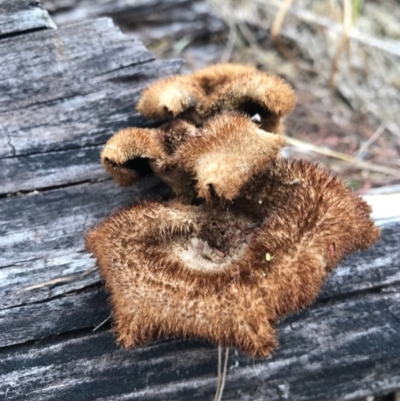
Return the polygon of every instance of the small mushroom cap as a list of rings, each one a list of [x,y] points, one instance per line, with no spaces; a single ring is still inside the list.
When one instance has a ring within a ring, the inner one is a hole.
[[[259,124],[260,128],[272,133],[283,134],[283,117],[290,113],[294,108],[296,104],[296,97],[291,87],[281,78],[257,71],[245,71],[236,75],[235,79],[228,83],[217,88],[209,101],[205,106],[204,114],[214,114],[221,111],[235,111],[243,113]]]
[[[183,118],[197,125],[202,125],[211,117],[218,113],[225,111],[235,111],[244,113],[250,117],[258,116],[261,129],[276,133],[283,133],[282,118],[294,109],[296,102],[294,93],[290,86],[282,79],[256,70],[254,67],[228,63],[211,66],[187,75],[175,76],[160,80],[149,86],[143,93],[137,105],[137,110],[148,118],[157,119]]]
[[[159,130],[153,129],[127,128],[118,132],[109,139],[102,151],[101,156],[101,161],[103,165],[117,183],[122,186],[129,186],[134,184],[143,177],[153,172],[149,162],[152,161],[154,165],[161,166],[168,158],[165,147],[160,138]]]
[[[229,201],[237,197],[245,183],[264,170],[266,164],[271,160],[276,157],[286,142],[283,137],[266,132],[260,129],[245,116],[235,113],[224,113],[209,120],[199,132],[198,136],[189,138],[177,151],[172,159],[178,167],[192,175],[197,182],[196,188],[200,197],[210,202],[215,194],[220,198]]]
[[[202,92],[190,76],[175,76],[157,81],[148,87],[142,94],[136,107],[139,112],[147,118],[156,119],[164,119],[175,118],[189,109],[194,108],[198,104],[204,101]]]
[[[196,71],[192,75],[193,79],[205,94],[209,95],[215,92],[222,86],[233,84],[238,76],[244,73],[253,73],[258,72],[254,66],[231,63],[223,63],[221,64],[215,64]]]

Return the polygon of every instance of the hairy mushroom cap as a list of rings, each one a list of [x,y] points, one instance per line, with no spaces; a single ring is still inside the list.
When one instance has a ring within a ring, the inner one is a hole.
[[[137,105],[137,110],[146,117],[156,119],[183,118],[197,125],[203,125],[211,116],[224,111],[235,111],[244,113],[259,123],[261,128],[270,132],[277,133],[283,133],[282,118],[293,110],[296,100],[293,90],[283,79],[258,71],[254,67],[228,63],[210,66],[189,75],[175,76],[160,80],[149,86],[143,93]]]
[[[268,174],[262,177],[271,181],[272,195],[264,198],[264,203],[275,202],[273,211],[255,219],[251,203],[245,212],[234,206],[228,211],[203,205],[192,206],[173,201],[166,203],[144,202],[118,212],[88,233],[86,246],[95,256],[110,293],[113,309],[114,328],[119,342],[126,347],[139,346],[164,336],[178,336],[205,339],[218,344],[237,348],[252,355],[268,356],[277,344],[273,323],[286,314],[307,306],[314,301],[328,273],[347,253],[369,247],[379,236],[379,232],[369,217],[370,207],[328,172],[308,162],[279,159],[268,163]],[[288,191],[279,191],[295,180],[301,180]]]
[[[187,75],[178,75],[162,79],[157,81],[148,87],[142,94],[136,107],[139,112],[148,118],[157,119],[161,119],[174,118],[183,114],[184,117],[196,123],[201,124],[202,122],[200,118],[196,113],[197,108],[201,108],[208,102],[207,97],[211,94],[216,91],[219,86],[229,83],[232,83],[237,75],[246,72],[256,72],[255,68],[234,64],[218,64],[203,69]]]
[[[230,63],[223,63],[209,66],[205,68],[195,71],[191,76],[194,82],[200,87],[204,94],[208,96],[216,92],[222,86],[233,84],[237,77],[244,73],[254,73],[258,71],[253,66]]]
[[[255,176],[264,170],[266,163],[276,157],[286,142],[282,136],[274,135],[260,129],[245,116],[235,113],[224,113],[209,120],[198,133],[198,135],[190,138],[182,145],[178,149],[171,160],[181,169],[192,175],[197,182],[196,188],[200,197],[210,202],[215,195],[225,200],[230,201],[236,198],[245,184]]]
[[[148,87],[142,94],[136,107],[139,112],[147,118],[156,119],[164,119],[175,118],[186,112],[195,119],[195,109],[198,104],[204,102],[203,93],[191,76],[173,76],[157,81]]]
[[[204,113],[212,115],[221,111],[238,111],[247,115],[256,122],[258,122],[261,128],[269,132],[281,134],[283,131],[282,118],[293,110],[296,104],[296,98],[292,89],[285,81],[278,77],[270,75],[266,73],[257,71],[247,71],[237,75],[233,81],[216,89],[208,103],[204,106],[205,108]]]
[[[101,161],[103,165],[117,183],[122,186],[127,186],[132,185],[145,176],[153,172],[154,167],[161,169],[168,157],[163,141],[163,134],[159,130],[153,129],[126,128],[113,135],[108,141],[102,151],[101,156]]]
[[[185,120],[181,119],[174,119],[163,124],[160,128],[163,132],[171,153],[175,152],[188,138],[196,136],[198,133],[198,128],[194,125]]]

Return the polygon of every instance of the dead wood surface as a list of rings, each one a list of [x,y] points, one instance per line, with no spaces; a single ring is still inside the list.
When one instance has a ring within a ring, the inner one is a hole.
[[[55,26],[47,11],[43,9],[38,1],[26,0],[0,0],[0,39],[3,38],[17,35],[44,29],[55,28]]]
[[[225,30],[225,23],[213,13],[210,5],[204,0],[138,0],[134,1],[126,0],[104,0],[100,2],[94,2],[90,0],[44,0],[43,5],[52,15],[56,23],[61,26],[81,20],[103,16],[110,16],[116,24],[137,35],[143,40],[148,41],[163,39],[167,37],[179,39],[188,36],[192,39],[204,35],[211,35]]]
[[[108,322],[93,333],[92,329],[106,319],[110,312],[94,261],[84,250],[83,238],[87,230],[116,208],[132,203],[142,197],[165,195],[165,189],[154,177],[131,189],[121,189],[111,182],[100,166],[99,151],[111,134],[120,128],[145,123],[133,109],[140,91],[156,78],[176,72],[181,64],[177,61],[156,61],[143,45],[129,35],[122,34],[108,18],[65,27],[1,38],[0,44],[0,207],[0,399],[11,400],[211,400],[216,391],[217,348],[201,341],[167,340],[136,350],[122,350],[116,346]],[[233,350],[230,356],[227,382],[223,400],[350,400],[371,394],[385,393],[400,388],[400,276],[399,221],[384,222],[382,239],[372,250],[349,257],[330,278],[316,304],[309,309],[286,319],[279,325],[280,347],[271,360],[251,359]],[[50,281],[54,284],[39,285]]]

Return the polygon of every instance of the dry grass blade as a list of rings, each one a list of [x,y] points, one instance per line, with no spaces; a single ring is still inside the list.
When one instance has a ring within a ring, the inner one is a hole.
[[[372,136],[363,144],[360,147],[358,151],[354,154],[354,158],[358,160],[362,159],[369,146],[378,139],[385,130],[385,123],[382,123]]]
[[[235,46],[238,42],[238,27],[237,22],[234,18],[230,18],[231,15],[229,7],[229,3],[220,2],[216,0],[208,0],[208,2],[219,17],[224,20],[229,29],[229,33],[225,48],[219,62],[226,62],[230,60],[232,56]]]
[[[235,23],[231,23],[229,26],[229,34],[227,42],[223,53],[221,57],[221,62],[225,62],[229,61],[232,56],[232,55],[235,45],[237,37],[237,27]]]
[[[294,138],[286,137],[287,142],[298,149],[301,150],[313,151],[313,152],[329,156],[350,163],[353,167],[367,170],[386,174],[391,175],[396,177],[400,177],[400,171],[396,170],[396,169],[367,162],[358,160],[352,156],[339,152],[334,151],[328,148],[322,147],[303,141]]]
[[[332,17],[336,22],[340,22],[341,18],[341,13],[339,8],[337,5],[335,0],[329,0],[329,4],[330,12]]]
[[[332,89],[335,85],[335,79],[336,73],[338,69],[338,65],[342,52],[348,47],[350,35],[350,32],[352,28],[352,0],[344,0],[344,13],[342,31],[341,37],[332,62],[330,75],[329,82]]]
[[[271,36],[276,46],[283,54],[289,58],[292,58],[289,50],[284,46],[280,40],[280,35],[281,27],[286,16],[288,12],[294,1],[295,0],[284,0],[275,18],[271,27]]]
[[[93,332],[97,331],[100,327],[104,325],[108,320],[110,320],[112,315],[110,314],[108,317],[95,327],[92,331]]]
[[[215,396],[214,401],[217,401],[220,393],[221,381],[222,362],[222,346],[220,345],[218,345],[218,370],[217,383],[217,387]]]
[[[221,347],[219,346],[219,363],[218,370],[219,376],[218,380],[219,380],[217,391],[214,401],[221,401],[225,384],[227,373],[227,369],[229,353],[229,348],[226,348],[225,353],[224,368],[223,366],[222,378],[220,374],[221,369],[221,365],[220,352],[221,352],[221,357],[222,357],[222,351],[221,351],[220,350]]]

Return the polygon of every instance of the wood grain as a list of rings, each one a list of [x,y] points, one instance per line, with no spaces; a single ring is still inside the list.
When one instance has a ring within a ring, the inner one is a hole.
[[[43,5],[51,14],[57,24],[63,26],[82,20],[104,16],[109,16],[126,31],[134,32],[141,40],[146,41],[162,40],[166,38],[185,39],[194,40],[206,35],[217,34],[227,29],[224,22],[216,16],[208,2],[204,0],[137,0],[133,2],[128,0],[104,0],[100,2],[95,2],[88,0],[44,0]]]
[[[2,182],[0,189],[0,194],[10,194],[25,191],[37,190],[72,183],[78,183],[91,180],[104,180],[110,177],[105,171],[100,162],[100,153],[102,146],[88,146],[81,148],[49,152],[48,153],[6,158],[0,159],[0,178]]]
[[[58,284],[54,289],[48,286],[30,291],[21,291],[28,287],[52,280],[81,274],[94,267],[94,262],[84,250],[84,236],[87,231],[114,210],[133,203],[146,197],[161,197],[169,192],[154,176],[137,186],[123,190],[111,181],[88,183],[21,196],[0,199],[0,214],[4,217],[0,225],[0,309],[41,301],[100,282],[98,275],[85,276],[76,281]]]
[[[180,61],[156,61],[143,45],[131,36],[123,35],[108,18],[53,31],[37,32],[25,36],[22,42],[18,37],[0,41],[0,57],[2,64],[0,71],[1,90],[0,97],[0,194],[4,194],[51,187],[91,180],[105,179],[106,175],[100,165],[99,158],[100,148],[113,133],[126,126],[141,126],[145,122],[134,110],[141,90],[154,80],[164,75],[176,73],[181,65]],[[21,62],[21,54],[35,62]]]
[[[21,41],[14,37],[0,42],[0,57],[2,64],[0,71],[1,90],[0,95],[0,158],[5,157],[42,153],[104,143],[112,133],[124,126],[139,125],[143,121],[134,110],[140,91],[151,82],[162,75],[176,72],[180,65],[180,61],[157,62],[141,43],[130,36],[123,35],[107,18],[52,31],[38,32],[27,35],[27,40]],[[20,54],[35,62],[21,64]]]
[[[0,0],[0,39],[26,33],[31,31],[55,28],[55,24],[49,16],[48,12],[42,8],[38,1],[26,0]]]
[[[281,347],[269,361],[252,359],[232,350],[224,399],[235,400],[283,400],[330,401],[334,399],[352,399],[370,394],[372,382],[374,393],[395,389],[400,383],[400,310],[398,303],[400,295],[399,291],[392,293],[368,294],[334,302],[315,305],[308,310],[287,319],[279,325]],[[28,396],[32,400],[60,400],[68,398],[74,399],[97,400],[127,399],[132,400],[211,400],[215,389],[217,357],[216,349],[204,343],[180,341],[163,342],[135,350],[122,350],[115,346],[112,335],[104,327],[101,332],[84,331],[62,335],[39,343],[16,346],[0,351],[0,369],[3,381],[2,391],[7,393],[8,400],[21,400]],[[67,302],[63,308],[64,314],[59,316],[60,327],[65,327],[65,318],[71,318],[73,313],[66,311]],[[69,305],[74,310],[74,298]],[[17,385],[17,378],[23,378]]]

